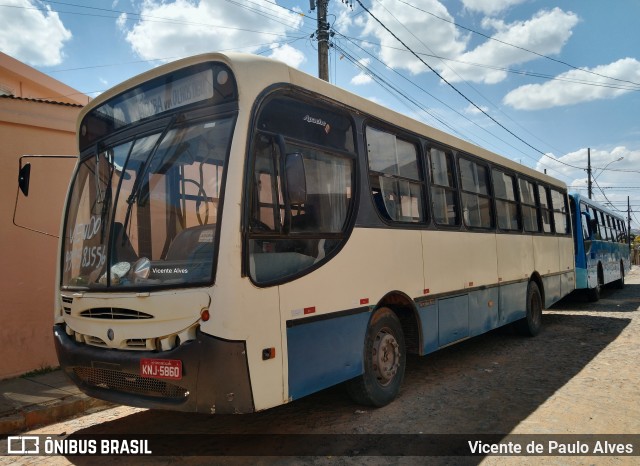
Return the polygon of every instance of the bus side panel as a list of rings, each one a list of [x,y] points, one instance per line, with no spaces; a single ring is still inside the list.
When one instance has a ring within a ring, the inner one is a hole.
[[[550,306],[561,298],[561,275],[552,275],[550,276],[541,277],[543,282],[545,299],[544,306],[546,308]]]
[[[496,233],[443,232],[439,231],[423,231],[422,236],[424,255],[424,265],[425,289],[428,289],[430,294],[443,293],[475,287],[495,284],[497,280],[497,264],[495,255],[496,245]]]
[[[438,328],[439,338],[439,346],[445,346],[456,341],[469,337],[469,296],[465,295],[438,300],[439,330]]]
[[[429,300],[431,301],[419,305],[418,311],[423,340],[423,350],[422,355],[425,355],[438,349],[438,330],[439,326],[438,311],[438,307],[434,300]]]
[[[369,312],[361,312],[357,314],[299,324],[287,327],[289,378],[289,395],[291,399],[297,399],[355,377],[363,373],[363,351],[365,335],[370,314]]]
[[[504,285],[500,287],[500,297],[499,312],[500,316],[499,321],[501,326],[515,321],[525,317],[526,315],[526,297],[528,285],[528,281],[520,281],[522,282]]]
[[[476,336],[498,327],[499,317],[499,287],[493,287],[483,290],[479,290],[469,294],[469,330],[470,336]]]
[[[561,298],[572,292],[576,286],[574,270],[574,263],[575,259],[574,248],[574,243],[571,237],[561,238],[558,238],[558,240],[560,263],[560,271],[564,272],[561,277]]]
[[[496,237],[496,245],[498,268],[498,283],[506,283],[526,279],[528,280],[535,268],[532,243],[532,239],[530,236],[520,235],[501,234]],[[501,319],[501,324],[505,322]]]

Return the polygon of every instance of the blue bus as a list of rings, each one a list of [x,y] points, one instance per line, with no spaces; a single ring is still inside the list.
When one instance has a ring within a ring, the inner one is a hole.
[[[576,290],[582,290],[591,302],[599,300],[602,287],[610,284],[618,288],[623,288],[625,275],[631,269],[629,237],[624,217],[612,210],[579,194],[574,193],[570,195],[570,205],[574,226]]]

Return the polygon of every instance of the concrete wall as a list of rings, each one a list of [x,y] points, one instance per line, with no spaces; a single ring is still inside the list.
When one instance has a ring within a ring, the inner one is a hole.
[[[26,100],[10,97],[0,97],[0,300],[0,379],[16,376],[33,370],[57,365],[52,336],[54,284],[58,238],[16,227],[13,223],[14,207],[18,192],[18,169],[20,157],[25,154],[77,155],[75,132],[76,119],[81,107],[77,105],[67,105]],[[34,161],[32,165],[32,180],[28,199],[20,193],[17,219],[19,223],[38,228],[58,236],[64,200],[74,161]]]

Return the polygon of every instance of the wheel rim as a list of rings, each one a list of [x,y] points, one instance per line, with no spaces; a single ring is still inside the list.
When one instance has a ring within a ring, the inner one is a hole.
[[[400,366],[400,352],[398,343],[394,335],[387,329],[383,329],[376,335],[372,351],[373,368],[377,379],[381,386],[386,386],[391,382],[397,373]]]

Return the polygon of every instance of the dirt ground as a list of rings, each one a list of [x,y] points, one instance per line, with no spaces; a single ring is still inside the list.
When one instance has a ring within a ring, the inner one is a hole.
[[[562,439],[564,434],[636,434],[640,434],[640,269],[635,267],[623,290],[605,290],[599,303],[589,303],[578,297],[566,298],[543,314],[543,331],[535,338],[520,337],[507,330],[498,330],[445,349],[425,357],[409,357],[405,379],[399,398],[385,408],[373,409],[354,405],[340,385],[280,407],[250,415],[199,415],[119,407],[32,431],[31,434],[133,434],[137,435],[166,434],[329,434],[353,438],[352,434],[370,434],[369,439],[381,442],[399,442],[397,449],[411,451],[411,441],[418,441],[428,434],[462,434],[470,440],[494,433],[499,440],[506,435],[545,434]],[[375,447],[371,456],[261,457],[212,458],[178,457],[136,458],[135,464],[222,464],[374,464],[596,464],[613,465],[640,464],[639,451],[633,456],[543,456],[408,457],[375,455]],[[131,464],[131,458],[84,457],[48,458],[50,464]],[[0,463],[38,464],[32,458],[4,457]]]

